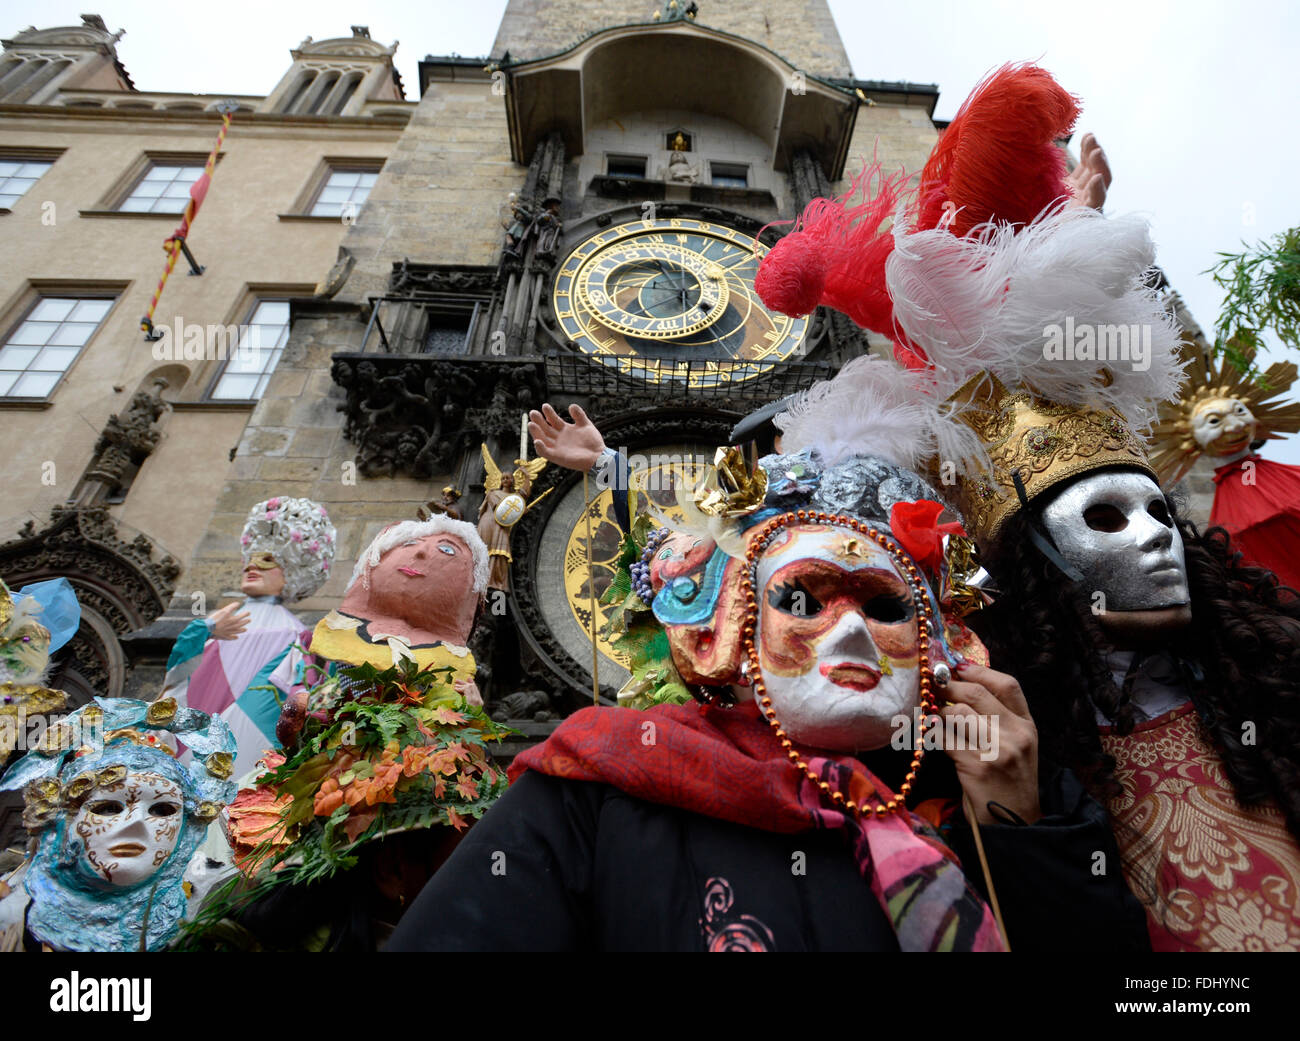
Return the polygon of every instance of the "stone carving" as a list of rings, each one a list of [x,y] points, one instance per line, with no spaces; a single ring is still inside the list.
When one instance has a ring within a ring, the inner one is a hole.
[[[491,292],[497,285],[496,269],[477,267],[453,268],[411,263],[407,258],[394,266],[389,285],[389,293],[393,295],[414,295],[422,293],[476,293]]]
[[[517,437],[519,417],[545,398],[544,371],[537,358],[491,361],[479,358],[439,359],[373,355],[336,355],[331,372],[335,382],[346,389],[344,435],[358,446],[357,467],[364,476],[387,476],[400,473],[423,477],[449,472],[459,455],[481,441]]]
[[[665,177],[668,182],[682,184],[692,184],[697,183],[699,176],[697,167],[690,163],[684,151],[674,150],[671,154]]]
[[[110,416],[94,447],[92,459],[83,476],[78,492],[84,491],[84,486],[96,482],[101,484],[108,495],[121,494],[126,490],[123,486],[156,447],[162,433],[153,426],[170,407],[160,396],[168,384],[164,379],[155,379],[153,392],[141,390],[134,394],[125,412]]]

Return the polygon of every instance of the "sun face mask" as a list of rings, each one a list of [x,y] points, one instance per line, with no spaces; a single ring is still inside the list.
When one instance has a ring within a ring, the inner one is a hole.
[[[1225,397],[1212,397],[1199,402],[1193,407],[1191,417],[1191,431],[1196,444],[1208,454],[1218,457],[1234,456],[1248,449],[1257,436],[1257,421],[1247,406],[1240,399]]]
[[[1119,611],[1151,610],[1189,604],[1190,600],[1182,538],[1173,523],[1163,494],[1150,476],[1134,471],[1107,470],[1093,472],[1073,482],[1042,509],[1042,523],[1063,557],[1084,575],[1081,585],[1089,595],[1103,593],[1105,610]]]
[[[776,714],[792,739],[807,745],[841,751],[871,750],[889,744],[894,716],[908,715],[919,705],[918,623],[909,585],[889,553],[860,534],[827,525],[805,524],[787,528],[770,543],[758,562],[755,576],[760,615],[756,640],[762,672]]]

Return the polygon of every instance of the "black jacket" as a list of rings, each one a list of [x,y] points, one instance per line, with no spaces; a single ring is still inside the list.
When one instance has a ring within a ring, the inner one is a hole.
[[[631,797],[606,784],[558,779],[528,771],[472,830],[406,913],[386,949],[391,951],[606,950],[679,950],[878,951],[898,949],[893,931],[840,834],[814,831],[791,835],[760,831]],[[1058,774],[1041,791],[1045,817],[1033,825],[986,825],[980,830],[1013,951],[1116,951],[1149,949],[1145,916],[1121,877],[1119,856],[1105,813],[1070,774]],[[970,834],[962,823],[947,837],[977,889],[985,888]]]

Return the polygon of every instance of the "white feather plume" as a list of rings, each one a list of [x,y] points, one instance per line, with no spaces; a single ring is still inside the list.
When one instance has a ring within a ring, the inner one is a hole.
[[[1154,419],[1159,402],[1175,395],[1181,376],[1176,323],[1141,279],[1155,259],[1147,222],[1137,218],[1108,219],[1088,208],[1056,211],[1025,227],[989,226],[964,239],[940,229],[909,234],[901,222],[895,226],[896,246],[885,273],[898,326],[935,366],[935,388],[954,389],[977,372],[990,372],[1009,387],[1025,387],[1053,401],[1115,408],[1136,432],[1144,433]],[[1095,361],[1058,356],[1048,343],[1061,342],[1070,327],[1078,335],[1091,328],[1097,351]],[[1129,357],[1111,357],[1123,341]]]
[[[833,379],[818,383],[796,397],[774,422],[783,431],[782,450],[788,454],[815,448],[826,465],[830,466],[856,455],[872,455],[912,470],[922,466],[938,447],[939,429],[943,425],[936,395],[931,391],[932,378],[928,373],[908,370],[889,360],[867,355],[849,361]]]

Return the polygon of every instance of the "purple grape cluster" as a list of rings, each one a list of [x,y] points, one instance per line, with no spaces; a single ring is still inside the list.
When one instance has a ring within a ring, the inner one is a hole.
[[[668,536],[670,530],[666,527],[661,527],[649,535],[646,545],[639,560],[630,565],[631,584],[633,590],[647,606],[651,604],[654,596],[650,578],[650,559]]]

